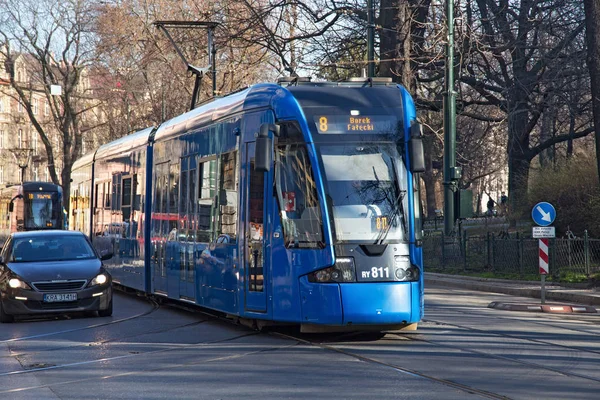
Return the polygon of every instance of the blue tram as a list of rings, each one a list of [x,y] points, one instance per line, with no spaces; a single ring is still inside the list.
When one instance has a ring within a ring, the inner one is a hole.
[[[372,79],[346,82],[303,82],[260,84],[213,101],[155,127],[138,132],[105,145],[74,163],[72,178],[70,228],[86,232],[99,250],[115,253],[108,266],[114,280],[123,286],[180,301],[189,302],[263,325],[288,323],[301,325],[302,331],[392,329],[414,326],[423,316],[423,285],[418,173],[423,171],[423,148],[413,100],[404,88],[389,81]]]

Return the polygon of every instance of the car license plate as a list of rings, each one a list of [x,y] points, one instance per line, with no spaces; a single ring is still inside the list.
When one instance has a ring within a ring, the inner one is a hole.
[[[44,302],[65,302],[76,301],[77,299],[77,294],[75,293],[68,293],[66,294],[45,294],[44,297]]]

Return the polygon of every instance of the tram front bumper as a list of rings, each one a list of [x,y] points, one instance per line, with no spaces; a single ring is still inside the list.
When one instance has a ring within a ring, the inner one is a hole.
[[[380,282],[358,283],[313,283],[301,279],[302,317],[302,323],[305,324],[335,327],[358,327],[377,326],[383,329],[387,326],[400,326],[419,322],[422,314],[422,303],[420,282]]]
[[[383,282],[379,283],[356,283],[340,284],[340,290],[343,314],[343,325],[390,325],[407,324],[418,322],[420,315],[419,309],[421,302],[418,297],[417,282]]]

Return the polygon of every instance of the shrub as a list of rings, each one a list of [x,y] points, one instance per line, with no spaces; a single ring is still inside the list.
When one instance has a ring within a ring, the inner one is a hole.
[[[600,187],[595,159],[591,157],[581,155],[564,162],[562,165],[542,169],[531,176],[529,188],[529,198],[531,206],[542,200],[551,203],[556,209],[557,217],[553,225],[557,228],[557,236],[563,235],[569,228],[576,236],[583,236],[586,229],[591,237],[600,238]]]

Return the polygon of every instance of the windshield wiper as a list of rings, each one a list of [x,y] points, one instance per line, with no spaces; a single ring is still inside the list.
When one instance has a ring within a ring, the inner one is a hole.
[[[391,228],[394,221],[399,214],[404,215],[403,199],[406,194],[407,190],[401,190],[399,194],[396,199],[396,205],[398,206],[394,207],[394,211],[390,217],[390,220],[385,229],[380,232],[377,239],[375,240],[375,244],[379,245],[383,243],[387,236]],[[400,225],[404,222],[400,221]]]
[[[394,210],[390,218],[390,220],[385,229],[380,232],[376,240],[375,239],[375,244],[379,245],[383,243],[387,236],[391,228],[393,223],[399,214],[405,215],[403,203],[403,199],[407,192],[406,190],[401,190],[398,184],[398,177],[396,172],[396,166],[393,159],[390,159],[394,173],[395,177],[395,185],[399,193],[396,199],[395,203],[391,203],[387,193],[386,194],[386,198],[390,203],[390,207]],[[378,179],[374,166],[373,171],[376,179],[379,184],[379,177]],[[400,225],[404,224],[402,220],[400,220]]]

